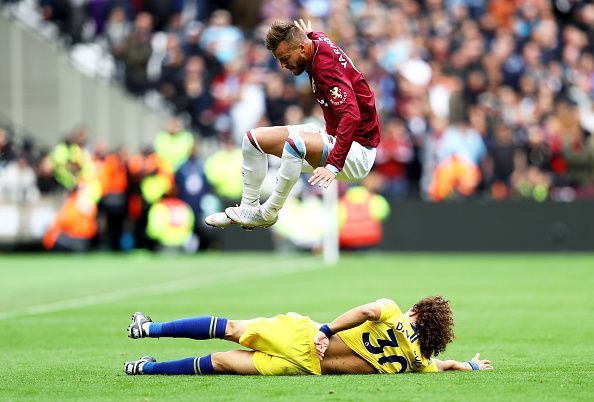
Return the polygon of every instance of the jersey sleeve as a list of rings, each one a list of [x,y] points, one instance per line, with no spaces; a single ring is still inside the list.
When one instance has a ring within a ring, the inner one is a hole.
[[[354,139],[355,132],[361,120],[360,112],[352,85],[343,68],[339,64],[338,66],[329,64],[326,68],[322,68],[323,74],[319,74],[318,80],[324,83],[324,87],[327,88],[325,96],[335,113],[339,118],[339,123],[336,132],[336,143],[329,155],[326,162],[335,167],[339,172],[343,168],[346,158]]]
[[[378,303],[380,307],[380,318],[375,322],[383,322],[385,321],[397,313],[399,309],[398,305],[392,300],[388,299],[380,299],[375,302]]]
[[[438,372],[438,370],[437,365],[435,361],[431,359],[429,359],[428,364],[418,371],[424,373],[431,373]]]

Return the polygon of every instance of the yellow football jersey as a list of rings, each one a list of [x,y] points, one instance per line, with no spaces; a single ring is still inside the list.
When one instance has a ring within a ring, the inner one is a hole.
[[[381,315],[378,321],[368,321],[354,328],[336,333],[347,346],[377,369],[379,373],[400,373],[408,371],[429,372],[436,372],[437,368],[435,362],[422,356],[420,350],[417,333],[396,303],[392,300],[386,299],[381,299],[376,301],[381,307]]]

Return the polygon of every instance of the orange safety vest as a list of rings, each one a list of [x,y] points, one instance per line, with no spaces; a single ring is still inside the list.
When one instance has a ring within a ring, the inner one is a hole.
[[[340,247],[345,248],[354,248],[375,246],[381,242],[383,235],[383,231],[381,222],[375,219],[370,212],[370,206],[373,195],[369,193],[364,199],[359,202],[354,202],[347,197],[343,197],[341,201],[346,211],[346,219],[340,231],[339,239]]]
[[[60,234],[64,234],[69,237],[88,240],[93,238],[97,232],[97,207],[92,201],[82,199],[82,196],[78,192],[74,192],[66,200],[50,229],[46,233],[42,241],[43,247],[49,250],[52,249],[56,241]]]
[[[428,195],[432,201],[442,201],[457,192],[465,196],[473,194],[481,179],[481,174],[480,170],[475,164],[460,156],[453,155],[439,163],[434,172],[428,190]]]
[[[126,192],[128,184],[126,165],[117,154],[109,154],[101,164],[99,178],[103,191],[103,195],[112,194],[121,194]]]

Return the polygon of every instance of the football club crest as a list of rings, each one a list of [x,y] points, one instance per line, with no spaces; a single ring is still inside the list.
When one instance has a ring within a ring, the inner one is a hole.
[[[346,101],[346,97],[347,95],[345,91],[340,89],[339,87],[335,86],[330,91],[330,103],[334,105],[334,106],[338,106],[342,104]]]

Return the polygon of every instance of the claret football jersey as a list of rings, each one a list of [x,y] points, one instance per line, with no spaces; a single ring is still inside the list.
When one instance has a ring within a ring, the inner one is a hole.
[[[327,133],[337,138],[334,148],[328,156],[327,163],[341,170],[353,141],[357,141],[361,145],[367,147],[377,147],[380,141],[380,130],[374,95],[361,73],[345,53],[321,32],[313,32],[309,34],[314,43],[314,53],[311,64],[307,68],[313,93],[319,105],[323,110]]]

